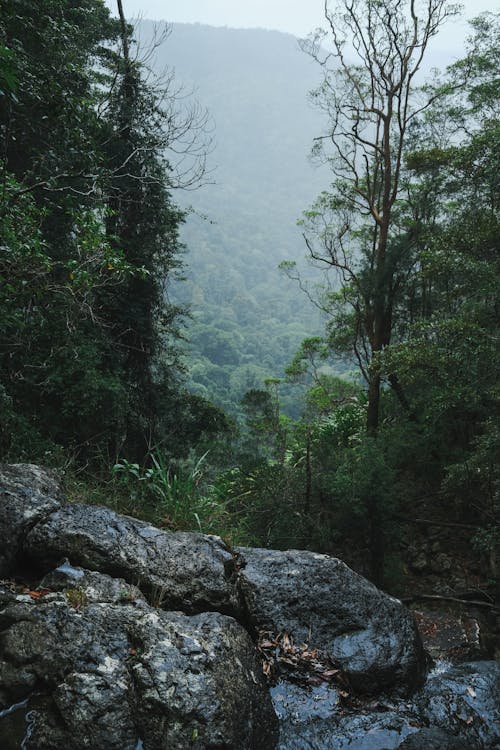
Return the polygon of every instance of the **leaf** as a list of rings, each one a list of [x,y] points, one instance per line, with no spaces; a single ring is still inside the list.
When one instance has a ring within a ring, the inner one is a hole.
[[[476,698],[477,695],[475,691],[471,686],[467,686],[467,691],[472,698]]]
[[[38,599],[50,593],[51,593],[49,589],[46,588],[38,590],[31,590],[28,588],[24,588],[21,593],[27,594],[33,599]]]
[[[271,675],[272,669],[272,665],[270,661],[265,661],[263,664],[263,672],[266,677],[270,677]]]

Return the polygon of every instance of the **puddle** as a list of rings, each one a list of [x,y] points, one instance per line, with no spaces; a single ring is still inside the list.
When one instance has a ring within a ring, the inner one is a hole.
[[[0,746],[2,750],[24,750],[26,741],[29,736],[29,713],[28,708],[30,699],[26,699],[0,711]]]
[[[26,750],[26,744],[32,732],[34,715],[34,710],[45,703],[43,696],[35,694],[0,711],[0,750]]]
[[[324,719],[329,718],[338,711],[339,696],[337,691],[327,685],[305,687],[284,681],[279,681],[270,691],[275,711],[280,720],[288,719],[295,723],[308,722],[317,718]]]
[[[39,695],[33,695],[0,711],[0,750],[27,750],[27,743],[33,730],[33,722],[35,715],[34,709],[46,704],[46,699]],[[134,750],[144,750],[142,738],[139,738]]]

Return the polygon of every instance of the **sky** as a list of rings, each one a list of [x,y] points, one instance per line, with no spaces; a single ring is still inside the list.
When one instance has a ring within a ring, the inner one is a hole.
[[[323,23],[323,0],[122,0],[126,16],[132,18],[139,16],[149,19],[188,23],[196,23],[237,28],[266,28],[287,32],[303,38]],[[441,34],[443,46],[449,49],[462,47],[466,31],[466,23],[454,21]],[[493,11],[498,9],[498,0],[466,0],[462,3],[465,17],[473,17],[486,10]],[[116,6],[115,0],[106,0],[107,5],[114,10]]]

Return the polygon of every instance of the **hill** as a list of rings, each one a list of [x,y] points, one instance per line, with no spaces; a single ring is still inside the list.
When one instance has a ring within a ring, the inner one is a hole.
[[[156,69],[174,68],[176,81],[195,91],[196,100],[209,110],[215,124],[214,148],[208,159],[213,183],[191,193],[176,193],[175,198],[183,207],[195,206],[182,231],[186,250],[186,281],[172,290],[175,299],[190,306],[192,317],[187,333],[190,343],[187,356],[190,389],[233,411],[246,389],[262,386],[264,377],[280,377],[302,339],[320,330],[319,316],[295,285],[276,268],[283,259],[301,261],[305,255],[305,245],[296,221],[328,181],[324,170],[312,166],[308,156],[313,138],[322,130],[321,116],[308,101],[308,92],[319,83],[319,70],[301,50],[294,36],[274,31],[215,28],[201,25],[173,24],[169,39],[156,51]],[[145,48],[154,33],[154,23],[143,21],[137,32]]]

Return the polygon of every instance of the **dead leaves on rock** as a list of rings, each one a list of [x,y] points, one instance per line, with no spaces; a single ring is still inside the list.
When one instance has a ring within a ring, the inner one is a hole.
[[[0,586],[2,586],[13,594],[19,594],[26,595],[35,600],[41,599],[48,594],[52,593],[51,589],[38,587],[36,588],[31,588],[30,586],[20,583],[13,579],[2,579],[0,582]]]
[[[289,633],[283,632],[276,635],[267,631],[260,631],[257,648],[262,660],[262,668],[265,676],[272,682],[276,681],[280,676],[285,676],[293,681],[308,685],[320,685],[326,683],[334,684],[340,697],[347,697],[351,694],[348,679],[338,665],[323,651],[310,648],[308,644],[304,643],[296,647]]]

